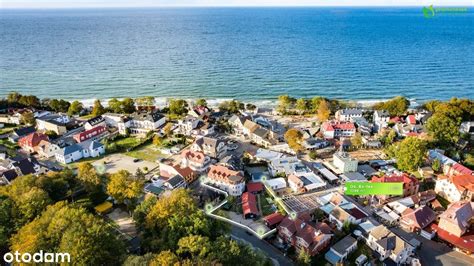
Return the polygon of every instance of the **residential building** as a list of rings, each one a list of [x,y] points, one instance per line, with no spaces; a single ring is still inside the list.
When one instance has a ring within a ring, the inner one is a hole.
[[[189,167],[181,165],[181,166],[177,164],[175,165],[170,164],[160,163],[159,167],[160,171],[160,176],[164,177],[165,179],[169,179],[175,176],[180,176],[184,179],[187,184],[190,184],[197,179],[197,175],[195,171]]]
[[[331,263],[333,265],[340,265],[344,263],[350,253],[357,249],[357,240],[352,237],[353,236],[347,235],[330,248],[330,249],[325,255],[325,259]]]
[[[180,175],[176,175],[166,180],[163,184],[163,186],[170,190],[172,190],[180,188],[186,188],[187,186],[187,184],[184,178]]]
[[[449,205],[447,210],[439,216],[439,220],[438,227],[458,237],[460,237],[466,233],[474,222],[474,209],[473,202],[467,201],[458,201]]]
[[[387,127],[390,120],[390,116],[387,110],[375,110],[373,116],[373,118],[375,129],[378,132],[382,129]]]
[[[429,207],[427,205],[414,209],[408,209],[403,213],[400,221],[400,225],[410,231],[415,232],[419,232],[433,222],[436,218],[436,213]]]
[[[333,164],[340,172],[344,173],[353,172],[357,172],[358,164],[358,160],[352,158],[348,153],[342,152],[337,152],[333,154]]]
[[[324,138],[329,139],[339,138],[344,137],[351,137],[355,135],[356,129],[354,123],[350,122],[344,122],[331,120],[331,121],[324,122],[321,128],[323,133]]]
[[[406,173],[398,174],[393,173],[395,174],[380,176],[382,177],[374,176],[372,177],[371,182],[395,183],[403,183],[403,195],[396,195],[405,197],[417,194],[419,189],[419,181],[414,177]],[[389,198],[394,195],[380,195],[376,197],[384,200]]]
[[[457,162],[450,158],[444,155],[442,150],[439,150],[435,149],[433,150],[429,150],[428,153],[428,157],[431,162],[435,161],[433,160],[437,160],[441,163],[442,169],[444,174],[449,176],[456,175],[473,175],[474,171]]]
[[[0,185],[6,185],[10,184],[13,180],[19,176],[27,175],[32,174],[39,174],[41,170],[41,167],[38,162],[34,157],[26,158],[14,157],[16,158],[10,158],[3,160],[0,166]]]
[[[267,129],[256,123],[250,120],[246,120],[244,123],[242,131],[245,136],[258,145],[262,146],[267,148],[277,143],[278,139],[277,134],[272,131]]]
[[[36,126],[37,130],[46,131],[52,131],[56,133],[58,135],[62,135],[67,132],[67,130],[66,126],[70,121],[70,120],[69,116],[61,114],[51,114],[36,119]]]
[[[371,136],[373,128],[373,125],[368,122],[364,117],[354,117],[350,119],[350,122],[352,122],[356,125],[359,132],[364,136]]]
[[[57,145],[46,140],[41,140],[37,146],[36,147],[35,151],[42,157],[47,158],[54,157],[56,152],[61,148]]]
[[[117,128],[119,134],[125,135],[128,133],[128,129],[130,126],[131,122],[130,118],[122,114],[108,113],[102,115],[103,119],[104,118],[105,122],[108,127]]]
[[[459,131],[462,133],[469,134],[472,136],[474,136],[474,121],[468,121],[461,123]]]
[[[369,247],[380,255],[379,258],[381,262],[389,258],[397,265],[401,265],[407,262],[408,257],[413,253],[414,247],[409,243],[397,235],[392,232],[387,228],[383,225],[379,225],[370,231],[366,242]]]
[[[166,123],[166,117],[162,114],[155,111],[151,112],[137,112],[130,115],[130,121],[128,130],[130,134],[141,135],[145,135],[149,132],[157,129],[162,126]]]
[[[75,144],[66,147],[56,152],[55,157],[56,161],[65,164],[71,163],[79,160],[83,158],[94,157],[98,157],[105,153],[104,145],[99,142],[95,141],[87,141],[79,144]]]
[[[29,127],[23,127],[15,129],[14,129],[12,133],[10,134],[9,139],[12,142],[16,142],[21,138],[35,132],[36,131],[35,127],[31,126]]]
[[[104,127],[105,128],[107,124],[105,118],[102,116],[98,116],[87,120],[84,124],[84,127],[86,131],[91,130],[100,126]]]
[[[78,133],[73,136],[73,139],[78,143],[89,140],[96,140],[107,134],[107,130],[105,126],[101,125],[94,127],[82,132]]]
[[[286,216],[284,216],[278,212],[276,212],[262,218],[264,221],[266,226],[271,229],[276,228],[276,226],[282,222],[285,217]]]
[[[283,173],[287,175],[294,173],[297,168],[300,167],[304,167],[304,166],[297,157],[282,157],[280,158],[276,158],[270,161],[269,166],[270,173],[274,176],[276,176]]]
[[[301,215],[294,219],[293,219],[288,216],[284,218],[277,228],[278,232],[278,238],[281,242],[286,243],[294,247],[298,253],[303,251],[312,256],[316,255],[329,245],[333,234],[329,226],[324,223],[318,223],[316,224],[310,221],[310,215]]]
[[[213,158],[220,158],[226,154],[227,150],[226,145],[224,141],[215,138],[207,137],[199,137],[201,138],[196,139],[194,143],[191,147],[191,150],[204,153],[204,154]]]
[[[366,214],[357,208],[358,207],[353,206],[349,209],[345,209],[337,205],[332,210],[329,214],[329,220],[336,225],[336,227],[340,230],[344,227],[344,223],[357,224],[361,223],[367,216]]]
[[[288,176],[288,183],[293,192],[306,192],[324,187],[326,186],[326,182],[323,181],[321,177],[312,172],[301,172],[297,173],[294,173]]]
[[[363,110],[359,109],[352,108],[350,109],[346,109],[338,110],[335,114],[335,118],[340,121],[350,121],[352,117],[353,118],[361,118],[363,114]]]
[[[437,193],[451,202],[456,202],[462,200],[474,200],[474,175],[456,175],[454,176],[438,176],[438,179],[436,180],[435,191]]]
[[[265,181],[265,185],[274,191],[277,190],[283,189],[287,187],[287,183],[285,179],[286,178],[272,178],[274,179],[269,179]]]
[[[35,132],[23,137],[18,140],[18,145],[25,151],[29,153],[34,153],[36,150],[36,148],[42,140],[47,141],[48,141],[48,137],[44,134],[36,132]]]
[[[203,153],[201,152],[189,150],[183,150],[181,153],[181,163],[182,167],[190,167],[192,170],[197,171],[204,171],[208,168],[211,161],[210,158]]]
[[[195,130],[204,125],[204,121],[203,121],[198,117],[197,117],[189,115],[184,118],[179,120],[177,125],[176,132],[179,133],[187,135],[192,135]]]
[[[244,192],[241,197],[242,209],[243,215],[245,219],[254,219],[259,216],[259,212],[257,206],[256,196],[253,194],[248,192]]]
[[[229,118],[228,122],[233,129],[234,133],[235,134],[239,136],[239,135],[243,135],[243,133],[244,123],[246,119],[240,116],[234,114]]]
[[[227,192],[233,196],[240,196],[244,192],[245,188],[245,180],[241,172],[235,171],[223,166],[219,165],[211,165],[208,172],[207,181],[212,184]]]
[[[332,144],[326,140],[317,138],[309,138],[303,141],[303,147],[307,150],[316,150],[328,147]]]
[[[11,124],[20,125],[21,123],[20,115],[2,114],[0,114],[0,123],[9,124]]]

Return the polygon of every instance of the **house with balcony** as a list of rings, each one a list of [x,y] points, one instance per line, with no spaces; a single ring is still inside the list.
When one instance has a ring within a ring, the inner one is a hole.
[[[414,247],[408,242],[388,229],[388,228],[383,225],[379,225],[370,231],[366,240],[367,245],[374,251],[378,253],[380,261],[384,261],[388,259],[393,261],[397,265],[402,265],[407,262],[408,257],[414,252]]]
[[[353,136],[356,132],[356,128],[353,122],[345,122],[332,120],[330,121],[324,122],[321,127],[322,132],[325,139],[332,139],[346,137],[344,138],[349,138]]]
[[[208,156],[212,157],[213,158],[220,158],[224,156],[227,151],[226,143],[222,140],[210,137],[201,137],[197,139],[196,139],[191,148],[192,151],[201,152]]]
[[[227,192],[232,196],[240,196],[244,192],[245,188],[245,178],[241,172],[232,170],[224,166],[220,165],[211,165],[208,172],[206,182],[211,184]]]
[[[362,118],[363,112],[363,110],[355,108],[346,108],[348,109],[343,109],[336,111],[335,116],[335,118],[339,121],[349,121],[353,118]]]
[[[210,157],[201,152],[189,150],[183,150],[181,153],[181,163],[182,167],[189,167],[195,171],[199,171],[200,172],[204,171],[208,168],[211,161]]]
[[[146,135],[148,132],[153,131],[164,125],[166,122],[166,117],[162,114],[155,111],[150,112],[136,112],[130,115],[130,118],[128,130],[130,134],[139,135]]]
[[[66,125],[70,122],[70,120],[69,116],[62,114],[50,114],[36,119],[36,126],[37,130],[44,131],[52,131],[56,133],[58,135],[62,135],[66,133],[67,131]]]
[[[313,223],[310,216],[306,214],[303,214],[293,219],[288,216],[285,217],[277,227],[279,241],[294,247],[298,253],[303,251],[312,256],[316,255],[326,248],[330,244],[333,234],[329,226],[325,223],[320,222],[318,223]]]

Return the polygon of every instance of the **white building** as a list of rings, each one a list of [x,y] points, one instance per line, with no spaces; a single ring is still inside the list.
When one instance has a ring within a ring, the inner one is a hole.
[[[149,132],[157,129],[162,126],[166,123],[166,117],[161,114],[157,112],[143,112],[141,113],[135,113],[130,116],[131,120],[130,119],[129,130],[130,134],[145,135]]]
[[[333,165],[339,170],[343,173],[352,172],[357,172],[358,162],[356,159],[351,158],[349,154],[342,152],[338,152],[333,154]]]
[[[350,121],[352,117],[353,118],[361,118],[363,114],[363,110],[359,109],[352,108],[350,109],[346,109],[338,110],[335,114],[336,119],[340,121]]]
[[[212,165],[209,169],[207,177],[206,182],[211,184],[227,192],[232,196],[240,196],[244,192],[245,188],[245,180],[243,176],[240,172],[232,170],[224,166],[220,165]]]
[[[474,175],[457,175],[448,177],[444,176],[438,176],[435,187],[435,192],[444,198],[445,198],[451,202],[457,202],[463,200],[474,200],[474,186],[473,188],[474,180]]]
[[[285,157],[281,158],[277,158],[270,161],[269,166],[270,173],[274,176],[279,175],[277,174],[283,173],[286,175],[292,174],[296,169],[299,165],[302,165],[300,161],[297,157]]]
[[[104,145],[96,141],[87,141],[79,144],[75,144],[64,148],[56,152],[55,156],[55,160],[63,164],[66,164],[77,161],[83,158],[94,157],[98,157],[105,153]]]
[[[375,127],[375,129],[377,132],[384,128],[388,126],[388,123],[390,119],[390,116],[388,112],[384,110],[376,110],[373,115],[373,119]]]
[[[285,179],[283,178],[272,178],[274,179],[270,179],[266,180],[264,184],[268,187],[272,189],[272,190],[276,190],[283,189],[287,187],[287,183]]]
[[[102,115],[104,119],[107,126],[110,127],[117,128],[119,133],[120,134],[125,135],[127,134],[127,130],[130,126],[130,120],[127,116],[120,114],[111,113],[107,113]]]

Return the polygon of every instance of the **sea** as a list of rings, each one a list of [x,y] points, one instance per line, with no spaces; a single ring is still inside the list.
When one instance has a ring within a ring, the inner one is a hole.
[[[452,97],[474,98],[474,12],[470,6],[466,12],[450,13],[438,13],[427,19],[420,8],[338,8],[334,7],[306,8],[134,8],[92,9],[0,9],[0,97],[11,91],[36,95],[42,98],[59,98],[84,100],[152,96],[162,99],[175,98],[193,99],[206,98],[212,101],[235,99],[251,102],[271,102],[284,93],[294,97],[320,96],[355,101],[377,101],[401,95],[417,101],[432,99],[446,100]]]

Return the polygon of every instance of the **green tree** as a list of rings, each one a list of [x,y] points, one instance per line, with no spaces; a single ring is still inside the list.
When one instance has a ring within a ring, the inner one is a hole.
[[[398,169],[405,171],[414,171],[418,169],[423,163],[425,154],[426,154],[427,150],[426,146],[426,142],[422,140],[415,137],[406,137],[403,141],[393,144],[392,148],[394,152]]]
[[[250,111],[253,111],[257,108],[256,105],[249,103],[246,104],[246,109]]]
[[[205,99],[201,98],[202,99],[198,99],[196,102],[196,106],[207,106],[207,101]]]
[[[435,172],[439,172],[441,169],[441,164],[439,160],[437,159],[435,159],[432,163],[432,168]]]
[[[20,93],[16,92],[10,92],[7,96],[7,101],[10,105],[14,105],[19,104],[20,99],[22,95]]]
[[[287,130],[284,135],[285,140],[288,144],[290,148],[294,150],[295,152],[299,152],[303,150],[304,148],[302,145],[303,136],[302,132],[295,128],[293,128],[288,130]]]
[[[153,145],[158,146],[156,147],[160,147],[163,143],[163,141],[162,137],[161,137],[157,135],[156,134],[153,138],[153,142],[152,140]]]
[[[48,207],[38,218],[22,227],[18,231],[11,239],[11,250],[17,250],[21,253],[34,253],[41,250],[44,252],[54,252],[58,250],[65,253],[69,253],[71,257],[71,261],[76,265],[116,265],[122,262],[122,255],[125,251],[123,243],[117,239],[114,229],[108,225],[101,219],[87,212],[85,209],[72,207],[65,202],[60,202],[56,204]]]
[[[324,122],[324,121],[328,120],[331,112],[328,104],[327,101],[323,100],[321,100],[319,104],[317,113],[317,117],[320,122]]]
[[[151,266],[168,266],[179,265],[179,260],[178,256],[169,250],[164,250],[166,251],[162,251],[151,260],[150,265]]]
[[[98,100],[95,100],[92,111],[92,115],[94,116],[98,116],[104,114],[105,112],[105,108],[102,106],[101,101],[97,99]]]
[[[322,100],[323,100],[325,99],[319,96],[316,96],[311,99],[311,105],[312,111],[313,113],[317,113],[318,111],[319,105]]]
[[[170,99],[169,102],[169,112],[171,115],[180,116],[181,116],[187,113],[188,111],[187,109],[188,105],[186,101],[181,99]]]
[[[352,138],[351,139],[351,145],[356,148],[358,148],[362,147],[362,136],[360,132],[356,132]]]
[[[59,99],[53,99],[49,101],[49,108],[56,112],[61,112],[66,113],[68,110],[70,106],[70,104],[69,102],[62,99],[58,100]]]
[[[20,119],[23,124],[32,125],[34,125],[36,121],[36,120],[33,113],[31,112],[26,112],[22,114]]]
[[[297,258],[297,265],[310,265],[311,263],[311,257],[308,253],[304,251],[300,251]]]
[[[121,113],[122,111],[122,105],[121,101],[116,98],[113,98],[108,101],[108,108],[114,113]]]
[[[282,114],[286,114],[291,107],[295,99],[290,97],[289,95],[282,95],[278,96],[278,102],[277,111]]]
[[[301,114],[305,113],[308,109],[308,105],[307,101],[303,98],[299,98],[296,102],[296,108],[300,113]]]
[[[121,103],[122,110],[121,110],[123,113],[130,114],[134,112],[135,112],[135,103],[133,99],[126,97],[128,98],[124,98]]]
[[[9,245],[9,239],[11,235],[14,231],[15,226],[14,219],[14,208],[15,210],[14,202],[9,198],[5,196],[0,195],[0,251],[6,251]]]
[[[461,123],[460,117],[454,118],[444,114],[436,113],[428,119],[426,127],[430,135],[439,142],[446,145],[454,143],[458,141],[460,136],[459,127]]]
[[[374,105],[373,108],[377,110],[384,110],[388,111],[391,116],[399,116],[405,114],[410,104],[409,100],[404,97],[400,96],[397,96],[390,100],[385,102],[381,102]]]
[[[124,203],[126,200],[130,203],[134,204],[139,197],[142,193],[143,187],[143,181],[133,178],[129,172],[125,170],[121,170],[117,172],[112,174],[111,174],[109,178],[109,182],[107,186],[107,193],[120,203]]]
[[[80,163],[77,168],[78,173],[77,174],[77,178],[84,186],[86,190],[90,192],[95,191],[100,187],[101,183],[101,178],[92,164],[88,162],[83,162],[85,163]]]
[[[77,100],[72,102],[68,109],[68,114],[72,116],[73,115],[79,115],[83,109],[83,104]]]
[[[30,95],[22,95],[19,100],[19,102],[22,106],[29,107],[37,108],[41,107],[41,105],[40,101],[36,96]]]

